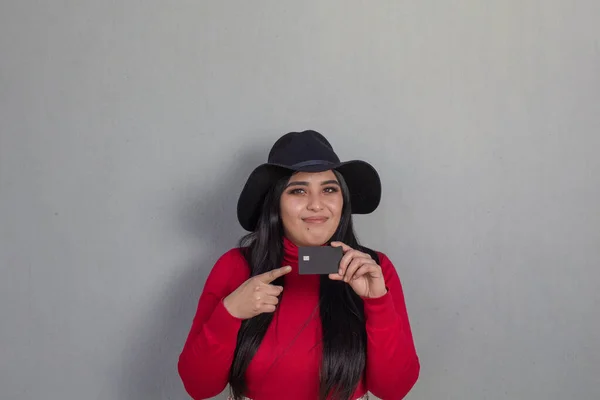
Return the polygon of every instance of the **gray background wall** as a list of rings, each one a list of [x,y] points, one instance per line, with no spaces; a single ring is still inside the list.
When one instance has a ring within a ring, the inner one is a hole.
[[[206,276],[218,256],[231,247],[242,233],[235,219],[236,198],[250,170],[265,159],[273,140],[287,131],[312,128],[327,134],[342,158],[365,158],[381,171],[385,194],[380,209],[371,216],[357,218],[360,239],[390,254],[403,281],[422,368],[420,380],[408,399],[600,399],[600,297],[598,293],[600,256],[600,2],[559,0],[419,2],[387,1],[194,1],[1,1],[0,5],[0,399],[185,399],[175,364]]]

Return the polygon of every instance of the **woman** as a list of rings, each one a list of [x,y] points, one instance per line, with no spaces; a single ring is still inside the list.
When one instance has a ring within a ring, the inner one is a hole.
[[[238,219],[243,228],[251,232],[241,240],[240,245],[221,256],[210,273],[200,298],[196,315],[178,363],[179,374],[188,393],[195,399],[206,399],[217,395],[230,383],[231,399],[269,400],[274,399],[303,400],[322,399],[351,400],[368,398],[368,391],[383,399],[402,399],[416,383],[420,367],[413,340],[400,281],[392,262],[383,254],[359,245],[354,234],[351,214],[367,214],[375,210],[380,202],[381,188],[379,176],[372,166],[362,161],[341,162],[326,139],[316,131],[288,132],[273,145],[267,162],[252,172],[238,200]],[[344,254],[337,273],[328,275],[299,275],[298,270],[298,246],[326,246],[342,247]]]

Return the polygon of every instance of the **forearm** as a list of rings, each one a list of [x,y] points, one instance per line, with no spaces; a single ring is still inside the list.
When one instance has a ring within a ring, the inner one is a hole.
[[[367,354],[366,377],[368,390],[376,396],[386,399],[403,399],[417,381],[419,374],[420,366],[410,329],[396,310],[391,294],[389,293],[377,299],[370,299],[365,302],[365,307],[367,339]]]
[[[237,340],[237,335],[242,321],[230,315],[223,305],[221,300],[215,308],[209,319],[204,323],[194,326],[186,342],[179,358],[178,370],[186,391],[195,400],[211,398],[221,393],[227,384],[229,372],[232,362]]]

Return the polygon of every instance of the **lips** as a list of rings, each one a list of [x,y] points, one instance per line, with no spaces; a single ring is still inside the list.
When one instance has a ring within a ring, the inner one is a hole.
[[[317,224],[326,222],[329,219],[325,217],[309,217],[307,218],[303,218],[303,221],[307,223],[310,223]]]

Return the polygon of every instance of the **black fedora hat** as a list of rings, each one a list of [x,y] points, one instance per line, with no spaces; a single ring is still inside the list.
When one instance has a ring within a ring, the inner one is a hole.
[[[368,214],[372,212],[378,207],[381,196],[381,181],[375,168],[365,161],[356,160],[341,162],[330,144],[324,136],[314,130],[308,130],[301,132],[291,132],[284,135],[275,142],[268,156],[267,162],[255,168],[247,180],[238,200],[237,209],[238,220],[243,228],[248,231],[254,231],[261,211],[261,207],[265,197],[271,186],[279,179],[299,171],[308,172],[320,172],[335,169],[344,177],[350,193],[351,213],[356,214]]]

